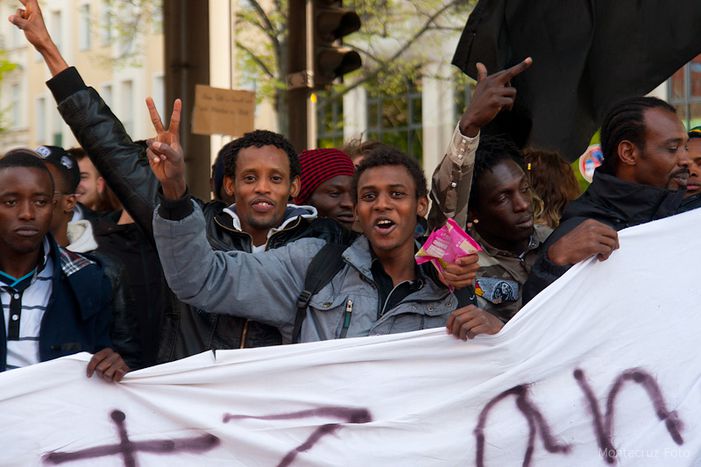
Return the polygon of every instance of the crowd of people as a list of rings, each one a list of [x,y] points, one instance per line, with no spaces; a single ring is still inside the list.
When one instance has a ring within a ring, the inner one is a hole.
[[[246,348],[385,334],[441,327],[463,341],[480,334],[496,334],[532,298],[574,264],[593,256],[605,261],[619,245],[617,230],[697,208],[701,202],[701,127],[687,132],[672,106],[654,97],[635,97],[613,104],[600,129],[604,164],[596,170],[592,184],[581,195],[570,166],[556,153],[517,147],[509,138],[481,135],[481,129],[513,106],[517,94],[510,81],[533,65],[530,57],[510,68],[491,74],[478,63],[478,80],[471,103],[458,121],[446,153],[433,172],[430,188],[419,164],[396,148],[372,141],[352,141],[345,148],[309,149],[298,154],[285,136],[266,130],[255,130],[222,146],[212,167],[212,200],[191,196],[185,180],[185,153],[179,142],[181,102],[176,100],[167,127],[150,99],[146,100],[156,136],[147,141],[134,141],[97,92],[85,84],[77,70],[67,64],[49,35],[36,0],[26,0],[25,8],[9,18],[44,59],[53,77],[46,83],[81,147],[66,150],[55,146],[11,150],[0,158],[0,298],[5,316],[0,370],[17,368],[82,351],[94,353],[86,372],[117,382],[129,371],[189,356],[207,350]],[[452,219],[467,230],[482,249],[438,270],[431,263],[417,264],[414,256],[427,235]]]

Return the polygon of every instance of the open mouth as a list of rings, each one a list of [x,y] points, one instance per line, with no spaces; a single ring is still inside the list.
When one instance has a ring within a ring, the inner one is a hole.
[[[257,212],[264,213],[271,211],[274,207],[274,205],[271,201],[260,199],[262,200],[255,200],[251,205],[252,209]]]
[[[378,219],[375,223],[374,228],[378,231],[383,234],[387,234],[391,232],[396,226],[395,222],[389,219],[383,219]]]

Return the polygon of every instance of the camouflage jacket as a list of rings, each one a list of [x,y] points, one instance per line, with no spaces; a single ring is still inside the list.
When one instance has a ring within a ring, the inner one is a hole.
[[[536,225],[527,248],[521,255],[515,255],[510,252],[498,249],[490,245],[473,229],[469,232],[472,237],[479,242],[483,249],[479,254],[479,268],[475,284],[475,292],[479,307],[492,313],[505,322],[512,318],[521,307],[522,301],[522,289],[539,254],[545,241],[553,230],[549,227],[541,225]]]

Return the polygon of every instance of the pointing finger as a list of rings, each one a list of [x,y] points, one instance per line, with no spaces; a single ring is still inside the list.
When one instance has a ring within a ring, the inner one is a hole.
[[[533,62],[532,57],[528,57],[518,64],[506,70],[505,71],[504,76],[506,79],[505,83],[509,81],[523,72],[529,68]]]

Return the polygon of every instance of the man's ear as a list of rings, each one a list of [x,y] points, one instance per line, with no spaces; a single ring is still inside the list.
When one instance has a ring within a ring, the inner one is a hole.
[[[294,198],[298,196],[301,189],[301,180],[300,176],[297,176],[292,179],[290,190],[290,197]]]
[[[77,202],[77,199],[75,194],[69,194],[71,195],[66,195],[62,196],[62,209],[65,214],[67,214],[73,212],[73,210]]]
[[[421,217],[426,217],[426,216],[428,212],[428,208],[429,202],[427,197],[426,196],[422,196],[418,198],[417,209],[417,214]]]
[[[226,194],[230,197],[234,197],[235,189],[235,185],[233,179],[229,176],[224,176],[223,179],[223,188]]]
[[[105,186],[106,184],[105,180],[102,176],[98,176],[96,181],[96,185],[97,191],[99,194],[103,194],[105,190]]]
[[[617,155],[619,159],[619,163],[628,166],[632,166],[636,165],[638,160],[640,156],[640,152],[638,147],[632,142],[627,140],[623,140],[618,144],[617,151]]]

